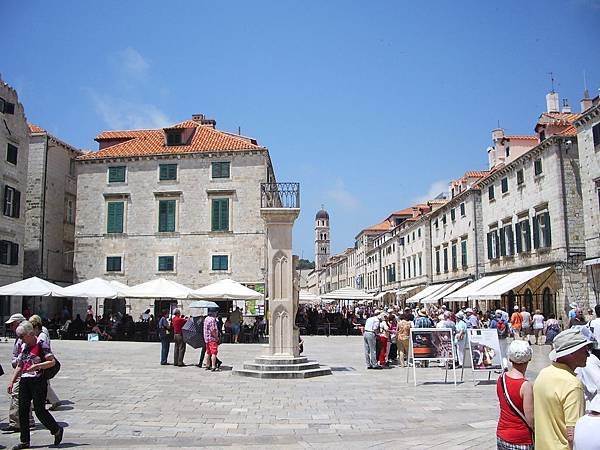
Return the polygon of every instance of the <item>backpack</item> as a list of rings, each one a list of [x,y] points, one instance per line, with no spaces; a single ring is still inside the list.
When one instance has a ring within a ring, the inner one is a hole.
[[[505,321],[501,319],[496,321],[496,328],[499,338],[503,338],[507,337],[508,334],[508,330]]]
[[[54,366],[50,368],[42,370],[42,376],[45,380],[49,380],[55,377],[60,370],[61,366],[60,362],[58,360],[54,354],[53,354],[55,362]],[[42,349],[41,343],[38,343],[40,354],[41,356],[42,354],[42,358],[45,362],[45,356],[48,352],[44,352],[43,347]]]

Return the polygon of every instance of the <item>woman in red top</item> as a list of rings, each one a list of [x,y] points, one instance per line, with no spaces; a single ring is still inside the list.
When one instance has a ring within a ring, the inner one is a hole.
[[[533,439],[532,441],[534,415],[533,402],[533,386],[525,377],[525,373],[532,356],[532,351],[528,341],[514,340],[508,348],[508,358],[512,364],[512,369],[506,372],[497,381],[497,394],[500,405],[500,416],[497,427],[497,449],[502,450],[534,450]],[[508,392],[505,393],[504,383]],[[507,394],[511,402],[506,398]],[[514,409],[518,409],[518,414]]]

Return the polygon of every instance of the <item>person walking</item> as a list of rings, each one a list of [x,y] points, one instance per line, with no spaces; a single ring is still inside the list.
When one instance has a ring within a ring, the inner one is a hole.
[[[385,313],[381,313],[379,317],[380,325],[379,333],[378,340],[379,338],[380,348],[378,358],[378,365],[384,368],[387,364],[388,343],[390,338],[390,329],[387,316]]]
[[[17,378],[10,394],[9,417],[9,425],[1,430],[3,431],[18,432],[20,431],[19,407],[19,397],[20,383]],[[21,313],[15,313],[4,323],[10,327],[11,331],[16,332],[17,327],[26,319]],[[21,339],[17,336],[15,339],[13,346],[12,359],[12,364],[13,370],[17,365],[17,361],[22,343]],[[28,421],[31,428],[35,427],[35,422],[30,409]]]
[[[514,339],[518,339],[521,335],[522,326],[523,320],[522,316],[519,311],[519,306],[515,304],[513,313],[511,316],[510,321],[511,327],[513,334]]]
[[[15,369],[7,389],[8,394],[12,394],[16,381],[20,379],[19,400],[20,443],[14,446],[13,450],[25,449],[30,447],[30,428],[26,425],[31,409],[31,403],[33,399],[34,410],[37,418],[51,433],[54,437],[54,445],[58,446],[61,442],[63,437],[63,428],[59,426],[51,414],[46,410],[45,405],[47,393],[47,382],[43,375],[43,370],[52,368],[56,363],[49,347],[45,341],[38,342],[33,326],[28,321],[24,321],[16,328],[16,334],[22,341]]]
[[[561,331],[560,323],[559,322],[554,314],[550,314],[548,319],[545,324],[545,344],[552,344],[555,338]]]
[[[458,361],[458,367],[462,367],[464,363],[464,358],[465,350],[467,342],[467,332],[468,326],[465,320],[465,314],[460,310],[456,315],[456,319],[457,319],[455,327],[456,331],[455,338],[455,343],[457,351]]]
[[[575,369],[585,366],[591,343],[578,328],[565,330],[557,335],[553,343],[553,349],[550,353],[551,364],[540,371],[534,383],[534,407],[535,439],[536,447],[542,449],[571,450],[573,446],[575,424],[585,411],[585,403],[582,383],[575,376]]]
[[[367,369],[381,369],[377,362],[377,355],[376,351],[377,343],[377,336],[380,326],[380,322],[378,316],[373,312],[370,317],[366,320],[363,335],[364,347]]]
[[[176,308],[173,312],[174,315],[171,321],[172,328],[174,337],[174,365],[178,367],[184,367],[184,357],[186,349],[186,344],[183,340],[182,329],[187,321],[184,317],[181,316],[181,312],[179,308]]]
[[[569,322],[569,328],[586,325],[587,323],[584,317],[583,311],[581,308],[577,308],[575,312],[575,317],[571,318]]]
[[[209,310],[209,314],[204,321],[204,330],[203,328],[204,339],[206,343],[206,348],[208,360],[206,365],[212,372],[220,371],[220,367],[217,364],[217,359],[219,339],[219,332],[216,318],[217,314],[217,310]]]
[[[535,338],[535,344],[540,346],[541,339],[543,332],[545,323],[545,319],[538,308],[535,313],[532,319],[532,325]]]
[[[398,323],[397,328],[397,338],[398,352],[399,366],[404,367],[408,364],[409,360],[410,342],[410,336],[411,322],[406,318],[405,314],[400,314]],[[405,356],[406,358],[406,365],[405,362]]]
[[[533,439],[534,411],[533,386],[525,376],[528,364],[532,357],[532,350],[528,342],[515,339],[508,348],[508,358],[513,367],[498,378],[496,390],[500,406],[500,414],[496,434],[498,450],[513,450],[517,448],[521,450],[534,450]]]
[[[243,321],[243,316],[240,309],[237,305],[235,309],[230,314],[231,329],[232,339],[232,343],[238,343],[239,338],[241,330],[241,326]]]
[[[167,317],[167,311],[163,310],[160,318],[157,325],[158,329],[159,338],[161,343],[161,356],[160,365],[168,365],[168,357],[170,345],[170,330],[171,326]]]
[[[522,325],[521,331],[523,336],[527,341],[529,344],[529,337],[531,333],[531,324],[532,316],[527,310],[525,306],[524,305],[521,309]]]
[[[29,320],[33,327],[39,342],[43,341],[46,342],[51,352],[51,343],[49,333],[47,329],[42,325],[42,321],[39,315],[32,315]],[[57,395],[54,391],[50,384],[49,379],[47,382],[47,397],[46,399],[51,405],[49,409],[52,411],[56,410],[60,405],[60,401]]]

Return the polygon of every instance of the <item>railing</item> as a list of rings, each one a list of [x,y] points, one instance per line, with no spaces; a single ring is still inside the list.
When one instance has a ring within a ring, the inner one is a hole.
[[[261,183],[261,208],[300,208],[300,185],[296,182],[286,182],[282,183]]]

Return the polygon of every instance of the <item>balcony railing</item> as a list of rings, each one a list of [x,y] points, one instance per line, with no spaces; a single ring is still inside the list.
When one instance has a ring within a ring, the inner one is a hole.
[[[261,208],[300,208],[300,185],[296,182],[285,182],[281,183],[261,183]]]

